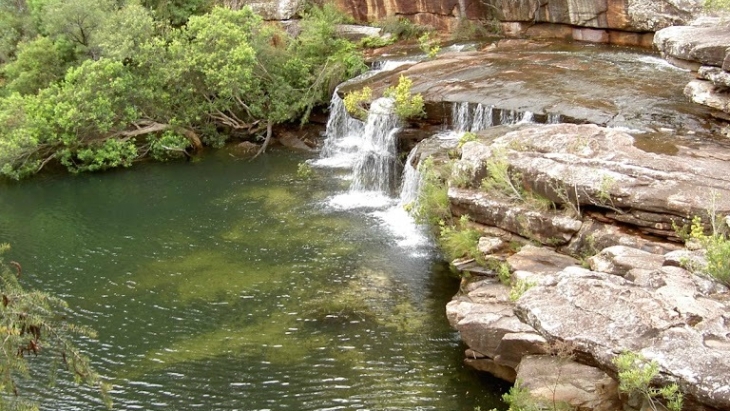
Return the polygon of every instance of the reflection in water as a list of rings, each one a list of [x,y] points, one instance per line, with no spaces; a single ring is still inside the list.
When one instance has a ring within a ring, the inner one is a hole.
[[[275,151],[255,162],[236,161],[221,150],[196,163],[150,164],[130,170],[91,175],[65,176],[3,187],[0,217],[2,240],[14,244],[8,258],[22,262],[28,284],[64,296],[76,311],[78,321],[99,330],[99,343],[82,342],[99,370],[113,380],[116,409],[331,410],[469,410],[499,406],[497,389],[462,367],[460,341],[444,319],[444,306],[458,286],[420,232],[396,228],[404,219],[389,215],[393,208],[344,210],[327,205],[340,181],[334,170],[320,168],[314,181],[296,180],[297,155]],[[53,390],[42,384],[30,390],[43,398],[43,410],[104,409],[89,389],[70,389],[61,381]]]

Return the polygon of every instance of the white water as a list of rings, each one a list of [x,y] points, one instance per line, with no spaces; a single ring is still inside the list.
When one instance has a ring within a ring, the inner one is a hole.
[[[400,180],[396,136],[399,129],[399,118],[394,114],[393,100],[388,98],[377,99],[372,103],[366,123],[351,118],[345,109],[342,99],[335,92],[330,107],[330,115],[327,126],[325,145],[320,159],[313,161],[312,165],[320,167],[350,170],[349,177],[351,184],[348,190],[332,196],[326,200],[326,205],[335,210],[362,210],[372,217],[386,230],[392,233],[398,246],[409,249],[412,253],[419,254],[424,252],[424,248],[431,245],[423,227],[418,226],[404,208],[405,204],[417,200],[420,176],[411,164],[411,156],[404,170],[400,197],[395,197],[395,190]]]

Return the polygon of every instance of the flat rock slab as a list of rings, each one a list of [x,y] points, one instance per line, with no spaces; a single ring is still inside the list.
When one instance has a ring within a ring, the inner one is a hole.
[[[676,26],[664,28],[656,33],[654,39],[654,46],[661,54],[669,59],[677,59],[699,63],[699,64],[725,68],[723,63],[728,55],[728,47],[730,47],[730,30],[725,26],[700,27],[690,26]]]
[[[523,185],[559,204],[575,208],[577,204],[605,209],[604,217],[634,227],[642,232],[667,238],[676,237],[675,224],[681,225],[686,217],[706,215],[713,193],[716,197],[715,208],[718,215],[730,215],[730,176],[727,172],[730,150],[719,144],[706,142],[703,148],[690,149],[678,144],[672,153],[654,152],[642,145],[637,138],[622,131],[590,125],[557,124],[553,125],[534,125],[509,132],[493,140],[467,142],[461,150],[465,152],[485,153],[481,163],[485,164],[494,152],[501,153],[511,169],[521,174]],[[475,220],[514,232],[531,215],[519,205],[500,206],[487,194],[467,193],[452,188],[450,195],[453,205],[463,207]],[[574,234],[572,230],[581,228],[579,223],[569,230],[548,234],[555,239]],[[486,145],[488,149],[474,149],[471,145]],[[468,158],[470,164],[480,163],[476,159]],[[555,227],[569,227],[566,222]],[[520,215],[520,222],[515,218],[512,214]],[[486,172],[477,170],[477,174]]]
[[[401,73],[413,81],[412,92],[423,94],[427,103],[469,102],[499,109],[558,116],[569,122],[625,127],[653,131],[665,129],[703,133],[712,128],[707,109],[687,102],[682,95],[682,90],[691,77],[689,73],[672,66],[660,58],[630,50],[577,44],[563,45],[509,41],[486,51],[444,54],[435,59],[408,66],[340,87],[343,93],[369,86],[377,96],[387,87],[396,84]]]

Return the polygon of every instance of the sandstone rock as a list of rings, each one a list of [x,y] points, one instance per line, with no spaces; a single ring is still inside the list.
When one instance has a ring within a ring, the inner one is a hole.
[[[348,39],[352,41],[356,42],[366,37],[381,37],[381,29],[377,27],[364,26],[360,25],[355,25],[341,24],[336,27],[336,30],[339,35]]]
[[[654,40],[654,47],[665,57],[670,57],[687,61],[697,62],[703,65],[722,67],[730,41],[730,31],[725,27],[720,26],[710,27],[682,26],[664,28],[655,33]]]
[[[698,77],[710,81],[716,87],[723,87],[727,88],[730,87],[730,73],[718,67],[708,66],[702,66],[698,71]]]
[[[398,0],[336,0],[335,4],[355,18],[358,22],[370,22],[381,21],[389,16],[406,16],[418,24],[429,25],[441,30],[454,28],[458,22],[457,17],[462,16],[471,20],[483,19],[486,14],[484,5],[480,2],[463,2],[466,8],[460,10],[461,0],[447,0],[443,1],[433,0],[408,1]]]
[[[697,80],[691,80],[684,89],[684,95],[693,102],[699,104],[721,111],[725,113],[730,113],[730,92],[719,89],[709,81]]]
[[[679,151],[674,155],[647,152],[636,147],[634,137],[621,131],[589,125],[560,124],[536,126],[508,133],[490,143],[493,150],[504,150],[511,169],[521,173],[524,184],[532,190],[557,203],[566,204],[566,199],[574,209],[576,204],[619,210],[605,215],[610,218],[633,225],[642,232],[676,238],[673,225],[685,216],[703,215],[707,205],[709,192],[721,193],[716,204],[718,215],[730,215],[730,178],[725,171],[730,151],[717,145],[706,151]],[[472,194],[465,196],[467,208],[477,209],[486,205],[483,200]],[[493,224],[500,218],[510,221],[509,210],[500,210],[499,215],[492,216]],[[458,193],[454,193],[454,206],[462,202],[455,199]],[[521,214],[525,210],[515,209]]]
[[[513,270],[527,271],[536,274],[554,274],[571,265],[579,265],[578,260],[566,255],[560,254],[549,248],[528,245],[521,248],[520,251],[507,258],[507,262]]]
[[[621,409],[618,393],[618,383],[604,372],[599,369],[582,364],[563,358],[548,356],[528,356],[523,359],[518,368],[517,379],[521,382],[520,386],[527,389],[532,397],[547,404],[568,403],[573,409],[587,411],[612,411]]]
[[[699,402],[721,409],[730,408],[730,362],[727,349],[730,345],[727,314],[727,304],[717,300],[689,297],[696,292],[684,271],[675,267],[665,267],[656,274],[663,277],[664,285],[659,282],[656,292],[618,277],[569,266],[557,275],[558,281],[554,286],[537,286],[527,291],[517,303],[516,310],[518,317],[535,328],[546,339],[571,342],[577,352],[589,355],[601,368],[613,369],[612,358],[622,350],[635,351],[659,363],[662,381],[677,381],[681,388]]]
[[[467,355],[464,360],[465,365],[469,366],[479,371],[486,372],[496,377],[511,383],[514,383],[516,379],[516,372],[514,368],[512,368],[498,364],[493,360],[489,358],[472,358]]]
[[[459,331],[462,339],[471,349],[487,357],[494,359],[497,353],[497,349],[504,335],[509,333],[534,332],[532,328],[521,322],[514,314],[512,309],[513,305],[509,299],[509,288],[499,283],[482,282],[481,286],[471,291],[466,295],[455,299],[447,304],[447,317],[452,327]]]
[[[498,237],[493,237],[481,237],[478,242],[477,248],[479,252],[486,255],[493,254],[505,248],[509,244]]]
[[[533,210],[528,207],[508,202],[491,199],[488,194],[477,191],[449,188],[449,198],[453,213],[458,216],[467,215],[476,222],[483,224],[497,227],[546,244],[558,245],[567,243],[575,233],[579,230],[581,225],[580,221],[555,212]]]
[[[593,257],[588,258],[588,262],[592,270],[615,275],[624,276],[632,269],[637,268],[648,270],[655,270],[661,268],[664,262],[663,256],[632,248],[623,246],[614,246],[605,249]]]
[[[491,7],[500,11],[499,19],[506,22],[515,22],[538,23],[547,22],[582,27],[619,29],[629,31],[643,32],[654,31],[666,27],[675,25],[686,24],[701,12],[701,2],[694,0],[664,0],[660,1],[642,0],[615,1],[609,0],[596,1],[572,0],[552,0],[548,1],[530,0],[516,2],[510,1],[489,0],[485,2]]]
[[[547,341],[543,337],[536,333],[508,333],[503,336],[496,350],[496,354],[494,361],[498,364],[516,369],[519,364],[525,356],[534,355],[546,354]]]
[[[555,45],[543,43],[533,46],[522,41],[517,48],[503,41],[487,52],[444,53],[435,59],[414,64],[394,72],[352,82],[339,88],[343,93],[369,86],[377,97],[389,86],[398,82],[399,75],[405,75],[413,81],[412,91],[423,95],[427,107],[439,107],[441,110],[426,110],[429,114],[428,122],[442,122],[445,116],[450,116],[451,103],[469,103],[493,110],[485,114],[492,116],[493,125],[504,123],[500,113],[531,113],[542,122],[547,122],[547,117],[559,115],[563,122],[587,123],[637,129],[693,129],[698,136],[713,128],[705,110],[699,109],[685,99],[680,92],[687,84],[687,74],[654,57],[629,54],[613,49],[591,46],[571,45],[570,54]]]
[[[617,245],[621,245],[645,251],[656,254],[663,254],[684,248],[680,245],[672,242],[662,241],[658,238],[644,238],[639,231],[628,226],[602,223],[591,218],[600,218],[603,216],[589,213],[590,218],[586,218],[580,231],[569,244],[560,249],[561,253],[577,256],[591,256],[606,248]]]

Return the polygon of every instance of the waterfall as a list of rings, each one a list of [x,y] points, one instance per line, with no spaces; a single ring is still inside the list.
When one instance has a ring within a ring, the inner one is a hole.
[[[320,158],[311,164],[318,166],[337,168],[351,168],[353,164],[358,156],[360,137],[364,133],[365,123],[351,117],[346,110],[344,104],[337,91],[334,92],[330,105],[330,113],[326,127],[324,146],[321,152]]]
[[[547,124],[558,124],[562,122],[562,119],[560,114],[554,113],[547,113]]]
[[[397,153],[396,134],[398,130],[399,119],[394,110],[394,100],[389,98],[379,98],[372,102],[364,130],[353,170],[353,182],[350,190],[359,191],[375,191],[379,193],[391,194],[392,189],[397,178],[396,173],[396,161]]]
[[[418,200],[422,179],[421,175],[418,169],[413,166],[417,152],[417,146],[410,151],[404,167],[399,201],[399,205],[403,207],[409,204],[413,204]]]
[[[474,132],[482,130],[492,126],[493,106],[486,106],[480,103],[473,106],[469,102],[452,103],[452,127],[455,131],[462,132]]]
[[[352,169],[350,192],[373,192],[388,196],[392,194],[398,177],[396,134],[398,130],[399,120],[394,111],[394,101],[389,98],[380,98],[372,102],[366,123],[350,117],[345,108],[343,100],[335,92],[330,107],[330,113],[325,134],[325,143],[319,160],[312,161],[312,165],[333,168]]]

